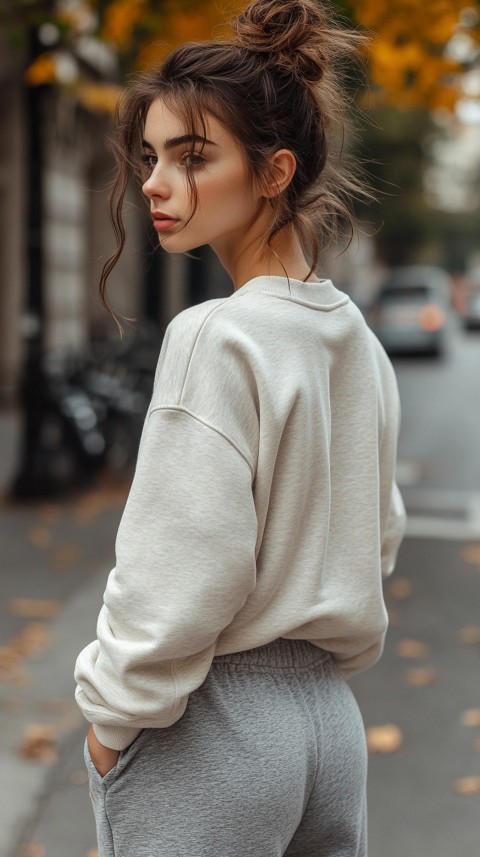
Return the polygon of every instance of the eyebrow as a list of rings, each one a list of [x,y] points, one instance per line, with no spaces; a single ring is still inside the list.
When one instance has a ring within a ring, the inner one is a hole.
[[[168,150],[187,143],[200,143],[203,145],[212,145],[216,146],[217,144],[200,135],[192,134],[194,135],[184,135],[167,139],[164,144],[164,148]],[[142,141],[142,147],[155,151],[154,146],[144,139]]]

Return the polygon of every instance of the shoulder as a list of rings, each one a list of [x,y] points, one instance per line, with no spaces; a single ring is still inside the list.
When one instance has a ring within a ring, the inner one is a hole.
[[[180,312],[167,327],[156,372],[154,396],[155,401],[177,403],[185,400],[185,395],[200,386],[206,392],[207,388],[219,390],[228,378],[232,380],[235,375],[246,378],[254,336],[251,322],[245,317],[251,314],[245,312],[247,302],[223,298],[203,302]]]
[[[186,361],[191,369],[200,362],[203,372],[207,366],[211,369],[229,353],[235,353],[238,360],[249,362],[259,343],[271,329],[273,303],[262,295],[232,295],[226,298],[211,300],[184,310],[176,316],[167,328],[165,339],[165,349],[175,355],[175,359]]]
[[[209,300],[187,308],[176,315],[167,327],[165,339],[166,343],[181,339],[186,346],[187,341],[195,340],[200,332],[208,322],[210,318],[219,312],[225,311],[230,299],[228,297],[219,299]]]
[[[250,293],[241,296],[233,294],[225,298],[210,300],[188,308],[179,313],[170,323],[167,329],[166,336],[167,340],[181,340],[185,346],[189,342],[194,342],[202,335],[207,335],[213,338],[220,336],[222,338],[234,336],[236,332],[251,327],[254,322],[261,323],[262,315],[266,315],[272,309],[270,301],[263,294],[255,295]]]

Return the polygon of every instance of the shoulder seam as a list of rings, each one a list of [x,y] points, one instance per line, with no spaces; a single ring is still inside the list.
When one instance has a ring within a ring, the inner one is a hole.
[[[208,421],[200,417],[196,414],[183,406],[174,404],[170,405],[166,404],[153,407],[148,413],[148,420],[152,414],[159,411],[175,411],[187,414],[188,415],[226,440],[240,455],[244,459],[250,470],[253,478],[255,476],[254,469],[247,454],[242,449],[229,435]]]
[[[185,370],[185,373],[179,397],[179,402],[181,402],[183,396],[188,374],[192,360],[194,351],[199,337],[202,330],[207,320],[214,312],[222,307],[227,299],[229,298],[225,298],[220,304],[218,304],[211,309],[204,318],[199,327],[195,336],[194,340],[192,344],[190,355],[188,359],[188,363]]]

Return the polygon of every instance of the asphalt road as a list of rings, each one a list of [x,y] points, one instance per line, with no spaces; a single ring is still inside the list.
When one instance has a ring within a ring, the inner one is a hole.
[[[370,857],[478,857],[480,846],[480,335],[466,334],[453,323],[448,352],[444,359],[394,359],[402,401],[403,419],[399,448],[399,475],[409,514],[409,534],[401,549],[396,571],[385,587],[391,623],[384,656],[375,669],[354,679],[352,686],[358,698],[371,739],[391,744],[390,752],[371,754],[369,787]],[[369,731],[373,727],[381,727],[378,733]]]
[[[371,754],[369,787],[370,857],[478,857],[480,849],[480,428],[480,335],[466,334],[452,326],[450,348],[444,360],[404,359],[395,361],[403,408],[403,421],[399,451],[399,478],[409,512],[409,531],[399,556],[397,570],[385,587],[391,623],[384,657],[375,668],[352,681],[371,741],[375,738],[388,752]],[[2,801],[0,805],[0,857],[93,857],[95,837],[82,760],[82,746],[86,727],[72,703],[72,667],[77,652],[92,637],[124,495],[121,491],[102,490],[78,499],[2,510],[1,534],[8,549],[2,556],[4,598],[0,640],[7,680],[0,683],[0,749]],[[37,599],[52,612],[42,618],[27,613]],[[32,726],[47,727],[37,738],[28,733]],[[11,610],[12,600],[26,612]]]

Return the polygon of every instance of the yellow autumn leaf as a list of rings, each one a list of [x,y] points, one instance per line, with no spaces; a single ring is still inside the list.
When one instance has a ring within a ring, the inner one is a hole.
[[[133,29],[142,19],[148,11],[146,0],[117,0],[117,2],[112,2],[106,7],[104,24],[102,32],[102,37],[107,41],[121,48],[127,45],[131,39]]]
[[[43,53],[28,67],[25,73],[25,79],[29,85],[36,86],[55,83],[56,79],[56,64],[54,56],[50,53]]]
[[[472,544],[464,547],[460,554],[462,558],[467,564],[480,565],[480,545]]]
[[[57,760],[56,741],[56,731],[52,725],[31,724],[25,729],[24,738],[19,750],[20,754],[26,759],[53,762]]]
[[[460,719],[461,724],[468,727],[480,727],[480,708],[475,708],[471,709],[468,709],[462,712]]]
[[[395,648],[397,654],[401,657],[414,659],[417,658],[423,658],[428,657],[430,653],[430,649],[428,645],[421,641],[409,639],[405,639],[398,642]]]
[[[49,619],[55,617],[58,613],[60,606],[59,602],[53,600],[33,598],[11,598],[8,603],[8,610],[11,614],[27,618],[44,619]]]
[[[113,115],[119,98],[123,90],[120,86],[102,83],[81,83],[76,87],[75,94],[77,101],[87,109],[94,113],[102,113],[108,115]]]
[[[403,738],[401,730],[394,724],[385,724],[383,725],[373,726],[366,728],[366,734],[367,746],[370,754],[390,754],[398,752],[401,748],[403,743]]]
[[[60,505],[52,503],[42,503],[37,509],[37,518],[41,520],[42,523],[51,525],[59,522],[63,516],[63,510]]]
[[[467,645],[472,645],[480,642],[480,626],[470,625],[472,626],[466,626],[458,631],[458,638],[460,643]]]
[[[388,588],[388,593],[396,599],[401,600],[405,599],[411,596],[413,589],[411,582],[405,578],[395,578],[390,584]]]
[[[376,101],[387,101],[397,106],[409,108],[424,107],[431,109],[444,108],[452,110],[461,92],[461,87],[451,77],[461,70],[460,66],[445,54],[444,48],[458,29],[465,6],[464,0],[408,0],[397,0],[394,4],[378,0],[374,4],[367,0],[353,0],[352,6],[358,22],[366,27],[370,38],[370,45],[368,51],[372,81],[377,86]],[[479,27],[468,30],[470,38],[479,40]]]
[[[437,681],[438,677],[437,671],[430,667],[420,667],[416,668],[413,668],[407,671],[405,678],[407,684],[413,686],[425,686],[433,684]]]
[[[79,546],[74,544],[65,544],[57,547],[52,556],[52,567],[57,571],[62,569],[76,561],[80,554]]]
[[[36,525],[31,527],[27,533],[27,539],[35,548],[44,548],[49,546],[52,540],[52,535],[50,530],[43,526]]]
[[[22,632],[5,645],[0,647],[0,680],[22,686],[28,684],[30,679],[23,667],[23,662],[25,658],[33,656],[41,652],[53,639],[52,635],[44,624],[37,622],[32,622],[25,627]]]
[[[456,780],[454,786],[455,792],[460,795],[465,795],[480,794],[480,776],[468,776]]]
[[[391,626],[395,626],[399,624],[400,618],[398,610],[392,607],[389,607],[388,612],[388,617],[389,623]]]
[[[25,844],[21,847],[17,853],[16,857],[44,857],[46,853],[46,846],[41,843],[35,842],[31,842]]]

